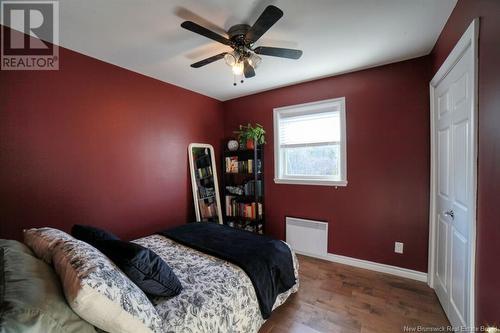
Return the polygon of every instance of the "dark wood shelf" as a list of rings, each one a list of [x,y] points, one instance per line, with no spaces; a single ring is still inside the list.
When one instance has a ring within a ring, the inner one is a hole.
[[[226,178],[233,177],[235,178],[238,177],[244,178],[251,177],[253,178],[255,174],[253,174],[255,173],[235,172],[224,172],[224,174]],[[261,177],[262,175],[261,171],[260,173],[256,173],[257,177]]]
[[[256,219],[243,217],[237,216],[226,216],[229,221],[239,221],[243,222],[254,223],[262,222],[265,220],[262,218],[258,218]]]
[[[262,173],[255,174],[251,173],[237,172],[224,172],[224,180],[226,181],[226,185],[232,186],[230,185],[232,184],[241,185],[242,182],[245,182],[249,180],[262,180]]]
[[[230,224],[234,227],[251,231],[258,233],[263,233],[265,228],[264,209],[264,176],[263,172],[264,168],[264,147],[259,144],[252,150],[238,150],[234,151],[224,150],[222,163],[223,169],[222,185],[223,191],[222,205],[224,222],[226,224]],[[240,211],[245,204],[247,208],[249,204],[255,203],[255,208],[252,208],[252,215],[258,215],[258,211],[259,203],[261,206],[261,215],[256,218],[252,218],[241,216],[227,216],[228,206],[228,195],[235,202],[235,206],[239,205]],[[259,172],[226,172],[226,158],[237,157],[238,162],[250,160],[253,160],[252,167],[254,171],[259,165]],[[249,182],[254,182],[253,189],[254,195],[241,194],[235,194],[228,191],[225,186],[244,186]],[[256,189],[258,182],[261,189],[261,195],[258,195]]]
[[[263,220],[239,219],[228,219],[228,221],[224,224],[237,228],[246,230],[247,227],[252,227],[256,229],[251,231],[256,232],[257,232],[261,230],[263,231],[264,225]]]
[[[238,155],[239,154],[254,154],[255,150],[259,154],[263,152],[263,148],[264,147],[260,146],[255,149],[250,150],[246,149],[240,149],[233,151],[228,150],[224,150],[224,153],[225,157],[234,156]]]

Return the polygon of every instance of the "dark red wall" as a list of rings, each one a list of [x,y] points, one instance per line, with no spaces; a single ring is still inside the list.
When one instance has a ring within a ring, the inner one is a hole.
[[[181,224],[194,217],[186,147],[192,142],[212,143],[218,152],[223,132],[223,119],[222,104],[218,101],[172,85],[164,83],[65,49],[60,49],[60,71],[0,71],[0,238],[20,238],[22,228],[38,226],[52,226],[67,230],[75,223],[86,223],[104,227],[126,238],[145,235],[166,227]]]
[[[352,73],[314,81],[265,92],[225,102],[225,135],[230,136],[240,123],[257,122],[266,127],[268,143],[265,147],[266,196],[265,201],[265,213],[267,217],[267,231],[274,236],[285,239],[285,215],[328,221],[329,225],[329,252],[343,255],[427,272],[429,185],[429,83],[430,65],[428,56],[416,59]],[[273,108],[342,96],[346,97],[347,135],[347,159],[348,186],[338,188],[322,186],[288,185],[274,183],[273,120]],[[402,241],[405,245],[403,255],[394,254],[394,241]]]
[[[477,227],[476,286],[476,308],[477,324],[493,324],[500,325],[500,153],[500,0],[460,0],[442,32],[431,54],[433,65],[433,74],[437,71],[448,55],[474,18],[480,17],[479,52],[479,141]]]

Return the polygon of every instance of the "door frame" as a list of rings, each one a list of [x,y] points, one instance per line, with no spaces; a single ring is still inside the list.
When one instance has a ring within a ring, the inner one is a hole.
[[[471,156],[474,160],[472,172],[472,192],[471,202],[472,216],[469,245],[469,256],[468,261],[470,269],[469,276],[470,285],[469,294],[469,321],[467,325],[472,328],[475,324],[475,283],[476,237],[477,195],[477,174],[478,116],[478,49],[479,27],[479,18],[475,18],[460,39],[430,82],[430,119],[431,141],[430,210],[429,208],[429,245],[428,268],[428,285],[434,289],[434,279],[436,256],[436,195],[437,161],[436,132],[434,100],[435,90],[438,85],[454,67],[461,58],[462,54],[471,46],[473,54],[473,87],[472,100],[473,110],[471,122],[471,137],[473,141],[472,146]]]

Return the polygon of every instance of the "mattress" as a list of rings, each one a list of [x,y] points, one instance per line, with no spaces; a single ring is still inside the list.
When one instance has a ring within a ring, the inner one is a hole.
[[[233,264],[182,245],[160,235],[152,235],[132,241],[152,250],[168,263],[175,273],[184,288],[179,295],[171,298],[155,297],[151,300],[164,322],[164,332],[195,333],[230,332],[235,333],[240,332],[248,333],[257,332],[265,321],[262,317],[254,288],[250,279],[243,270]],[[293,265],[296,283],[292,288],[278,296],[274,305],[273,309],[284,303],[289,296],[298,290],[299,284],[297,259],[292,250]]]

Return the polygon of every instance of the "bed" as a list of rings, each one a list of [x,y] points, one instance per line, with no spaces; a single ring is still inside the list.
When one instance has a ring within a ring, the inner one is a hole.
[[[104,302],[127,303],[123,295],[128,293],[123,286],[124,281],[109,275],[121,272],[101,253],[88,244],[77,240],[62,231],[50,228],[40,228],[33,231],[33,235],[41,232],[45,238],[42,242],[30,244],[31,250],[23,244],[13,241],[0,241],[1,251],[0,293],[2,297],[0,327],[7,332],[31,332],[76,332],[104,331],[92,326],[102,327],[88,318],[84,321],[75,314],[85,317],[75,308],[67,289],[66,278],[58,265],[58,255],[63,254],[64,247],[74,246],[80,252],[92,253],[91,257],[76,265],[85,272],[78,277],[95,275],[93,281],[121,296],[108,295]],[[156,312],[158,321],[150,331],[155,332],[179,332],[186,333],[221,332],[248,333],[257,332],[265,321],[256,290],[248,274],[239,266],[181,244],[160,234],[156,234],[131,241],[153,251],[171,267],[182,285],[182,291],[175,297],[151,297],[142,299],[141,303],[131,304],[135,307],[146,306],[145,301]],[[291,251],[295,283],[291,288],[277,296],[272,307],[274,309],[284,303],[290,295],[296,292],[299,287],[297,256]],[[42,256],[41,248],[47,246],[55,252],[52,263],[50,256]],[[36,293],[26,297],[25,292],[26,286],[38,285]],[[124,332],[125,324],[121,328],[105,329],[111,332]],[[76,257],[68,256],[67,260],[74,266]],[[51,304],[47,304],[46,299],[52,299]],[[21,255],[24,263],[19,265]],[[64,295],[61,289],[59,279],[64,290]],[[4,266],[3,253],[5,249],[5,261]],[[78,289],[83,284],[79,280]],[[74,274],[69,280],[76,279]],[[43,276],[38,276],[41,272],[45,272]],[[130,327],[129,331],[137,332]],[[40,280],[48,282],[40,284]],[[94,303],[98,308],[100,303]]]
[[[188,333],[209,332],[257,332],[264,322],[261,314],[252,282],[242,269],[228,262],[203,253],[180,244],[160,235],[153,235],[132,241],[151,249],[170,265],[183,285],[183,290],[180,295],[168,299],[156,298],[152,299],[153,304],[162,318],[165,332],[184,332]],[[294,271],[297,283],[286,292],[279,295],[274,304],[273,309],[284,303],[291,294],[297,291],[299,286],[298,273],[298,262],[294,253],[293,255]]]

